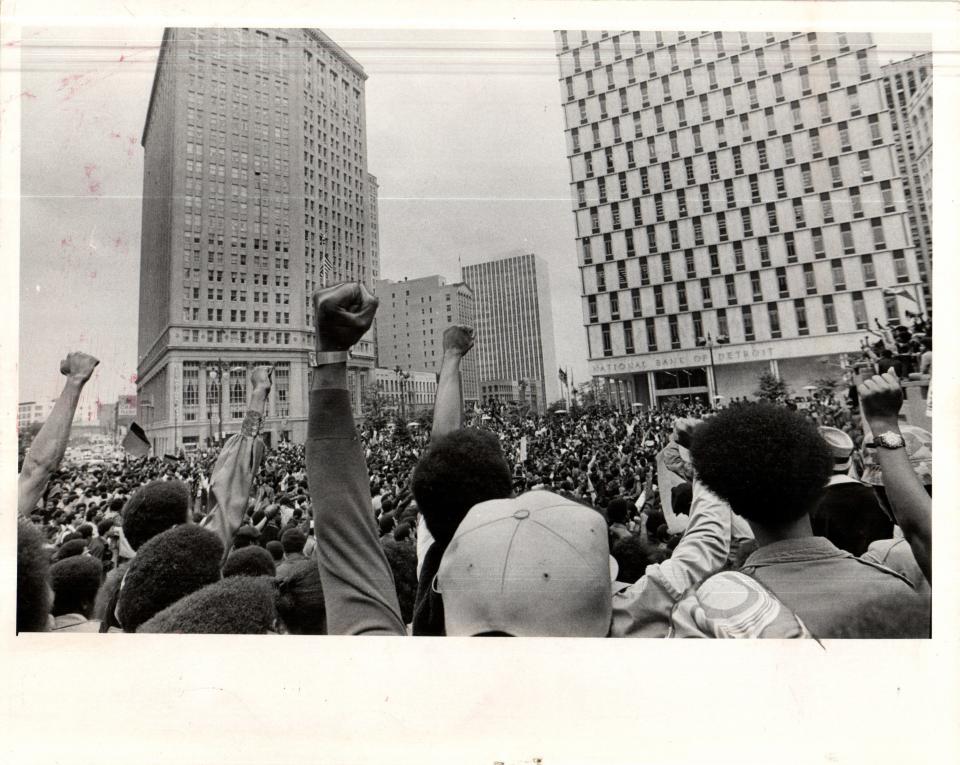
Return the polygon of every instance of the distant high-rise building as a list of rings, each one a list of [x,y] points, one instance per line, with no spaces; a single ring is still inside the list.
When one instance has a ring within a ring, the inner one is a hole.
[[[370,258],[369,263],[371,284],[380,278],[379,226],[378,221],[378,198],[379,186],[376,176],[368,174],[367,179],[369,222],[368,235],[370,251]]]
[[[495,391],[517,390],[521,399],[528,401],[541,411],[550,403],[560,398],[554,341],[549,277],[545,261],[535,254],[527,253],[464,266],[462,270],[464,280],[474,292],[475,301],[478,363],[480,384],[496,397]]]
[[[846,354],[857,351],[872,321],[901,320],[914,305],[896,294],[914,294],[920,278],[906,218],[905,192],[871,35],[845,33],[562,31],[556,33],[591,376],[622,404],[656,405],[670,398],[751,397],[763,371],[781,377],[798,393],[815,379],[838,375]]]
[[[366,76],[360,65],[321,31],[310,29],[168,28],[163,35],[142,141],[145,152],[141,250],[138,382],[139,417],[158,454],[238,431],[244,415],[251,369],[268,362],[275,367],[273,392],[265,423],[265,439],[305,439],[308,390],[308,353],[314,346],[311,294],[319,286],[349,279],[373,284],[370,231],[375,225],[367,168],[364,92]],[[355,413],[361,413],[360,393],[373,369],[373,344],[371,336],[355,346],[349,374]]]
[[[439,275],[401,281],[380,280],[375,283],[374,290],[380,302],[377,314],[377,354],[379,367],[414,372],[427,372],[439,374],[443,356],[443,333],[452,324],[475,326],[475,308],[473,291],[464,283],[449,284]],[[478,388],[476,350],[464,357],[461,367],[464,401],[471,404],[478,401]]]
[[[932,129],[932,53],[925,53],[881,67],[886,104],[890,114],[895,144],[897,168],[904,182],[904,193],[912,242],[916,251],[927,304],[931,301],[930,281],[932,274],[932,153],[931,149]]]

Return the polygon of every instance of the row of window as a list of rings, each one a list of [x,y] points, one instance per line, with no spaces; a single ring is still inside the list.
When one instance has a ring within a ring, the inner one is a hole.
[[[773,271],[752,271],[739,281],[733,273],[724,276],[722,293],[728,307],[745,302],[757,303],[773,299],[772,292],[780,299],[789,298],[803,291],[810,296],[826,291],[819,287],[814,264],[806,262],[801,269],[780,267]],[[653,311],[649,311],[650,290],[630,289],[630,303],[633,317],[640,317],[651,312],[657,314],[691,311],[690,297],[694,300],[693,309],[713,308],[715,293],[721,285],[719,279],[701,278],[698,283],[656,284],[652,290]],[[843,260],[838,258],[826,263],[821,275],[829,270],[833,290],[840,293],[847,290],[847,276]],[[863,287],[868,288],[878,285],[872,256],[862,256],[860,260],[860,275]],[[903,251],[898,251],[892,256],[897,283],[909,283],[909,271]],[[622,292],[615,291],[606,295],[611,320],[620,319]],[[599,295],[587,294],[587,314],[589,323],[599,322]],[[627,289],[629,285],[625,273],[621,270],[618,283],[619,289]],[[648,303],[648,311],[643,310],[643,293]],[[749,292],[750,300],[739,299],[744,292]],[[672,292],[672,297],[664,290]]]
[[[808,300],[797,299],[790,302],[770,303],[765,306],[742,306],[739,312],[732,314],[738,318],[731,330],[731,322],[726,308],[709,313],[710,325],[706,327],[703,315],[699,312],[681,316],[670,316],[665,319],[648,318],[642,321],[645,347],[639,349],[635,336],[635,321],[625,321],[619,324],[605,323],[600,325],[601,352],[605,357],[614,356],[612,333],[614,327],[620,327],[623,353],[630,355],[640,352],[653,352],[703,346],[709,337],[735,343],[808,336],[811,332]],[[849,293],[850,307],[853,323],[843,331],[867,330],[869,318],[863,292]],[[812,303],[822,311],[822,328],[829,333],[840,332],[837,314],[837,304],[833,296],[828,295]],[[895,296],[887,296],[883,302],[887,322],[899,317]],[[784,319],[789,315],[793,323],[784,335]],[[766,318],[762,323],[756,319],[758,313]],[[846,300],[849,296],[843,295],[839,300]]]

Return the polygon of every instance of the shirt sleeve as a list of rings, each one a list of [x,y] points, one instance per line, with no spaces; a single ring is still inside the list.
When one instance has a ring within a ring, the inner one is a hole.
[[[215,506],[200,525],[215,533],[223,542],[226,556],[232,546],[234,535],[243,522],[254,478],[258,471],[265,452],[264,444],[258,435],[253,434],[245,421],[242,431],[228,439],[219,454],[211,475],[210,484],[210,500]]]
[[[380,543],[370,502],[369,481],[363,452],[354,424],[347,390],[325,389],[311,392],[306,457],[308,483],[313,505],[318,562],[326,607],[329,634],[346,635],[405,635],[392,573]]]
[[[667,469],[680,476],[686,480],[692,482],[695,476],[692,468],[683,458],[680,452],[679,444],[676,441],[670,440],[662,451],[663,463]]]
[[[731,512],[728,505],[699,482],[694,481],[690,520],[683,537],[670,558],[662,563],[648,566],[643,577],[628,588],[614,595],[611,637],[662,637],[667,634],[671,611],[687,590],[724,566],[729,552],[731,532]]]

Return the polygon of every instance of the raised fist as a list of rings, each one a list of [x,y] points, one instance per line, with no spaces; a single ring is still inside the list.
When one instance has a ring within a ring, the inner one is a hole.
[[[469,326],[463,325],[451,325],[444,331],[443,340],[443,349],[445,353],[451,352],[464,356],[473,347],[475,339],[475,330]]]
[[[317,350],[321,352],[347,350],[358,341],[371,326],[379,301],[360,283],[353,282],[339,284],[316,291],[313,296]]]
[[[857,386],[858,395],[863,414],[869,424],[874,421],[884,421],[896,423],[903,401],[903,393],[897,375],[891,370],[881,375],[875,375]]]
[[[674,426],[677,442],[682,446],[689,449],[691,443],[693,432],[704,422],[700,419],[694,418],[680,418],[675,421]]]
[[[280,511],[280,506],[277,504],[271,504],[265,509],[264,514],[267,519],[272,519],[279,515]]]
[[[262,365],[254,368],[251,378],[254,389],[257,389],[269,391],[272,386],[272,376],[274,369],[272,365]]]
[[[71,352],[60,364],[60,373],[82,384],[87,382],[91,376],[96,366],[100,363],[98,359],[88,354],[81,352]]]

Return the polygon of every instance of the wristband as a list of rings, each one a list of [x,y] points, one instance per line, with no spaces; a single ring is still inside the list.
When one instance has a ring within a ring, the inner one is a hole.
[[[343,351],[312,352],[308,353],[308,366],[312,368],[338,363],[347,362],[351,357],[351,353],[348,349]]]

